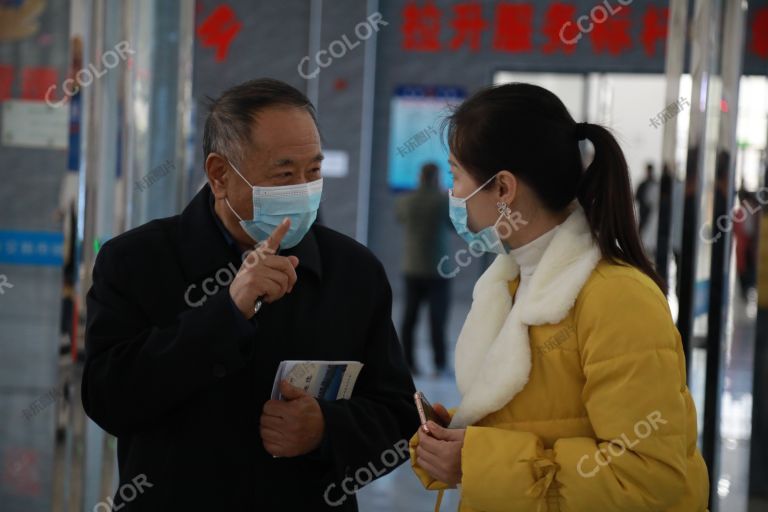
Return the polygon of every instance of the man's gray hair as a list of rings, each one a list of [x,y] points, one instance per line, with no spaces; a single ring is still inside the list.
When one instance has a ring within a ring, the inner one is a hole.
[[[217,99],[209,99],[209,112],[204,126],[203,141],[204,160],[211,153],[218,153],[239,165],[245,157],[248,146],[252,144],[251,131],[259,113],[267,108],[276,106],[293,107],[304,109],[310,114],[317,126],[317,121],[315,109],[306,96],[300,91],[284,82],[272,79],[264,78],[248,81],[227,90]]]

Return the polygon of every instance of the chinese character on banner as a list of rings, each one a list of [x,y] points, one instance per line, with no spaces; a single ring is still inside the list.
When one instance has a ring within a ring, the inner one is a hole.
[[[605,20],[599,23],[594,20],[594,27],[590,35],[593,51],[595,53],[607,52],[613,55],[618,55],[625,49],[631,48],[632,44],[629,32],[631,20],[630,19],[630,7],[623,7],[611,16],[607,16]]]
[[[528,52],[532,50],[533,18],[533,5],[524,3],[501,2],[496,6],[495,27],[493,46],[495,50],[510,52]]]
[[[570,54],[574,52],[577,45],[575,44],[578,34],[578,30],[574,19],[576,10],[575,5],[557,2],[550,5],[545,15],[545,19],[543,31],[547,38],[547,42],[542,46],[542,53],[549,54],[561,51],[566,54]],[[574,41],[569,44],[565,41]],[[570,21],[570,25],[566,26]]]
[[[14,67],[10,65],[0,65],[0,102],[11,98],[11,92],[13,80],[14,72]]]
[[[230,6],[223,4],[216,8],[200,25],[197,29],[197,34],[200,38],[203,46],[216,48],[215,60],[218,62],[225,60],[227,56],[229,47],[231,43],[242,27],[242,22],[239,21]]]
[[[752,35],[749,47],[750,51],[762,58],[768,58],[768,7],[762,7],[756,11],[751,29]]]
[[[30,100],[44,100],[46,93],[51,86],[57,84],[58,80],[58,72],[55,68],[49,67],[29,67],[22,70],[21,99]]]
[[[7,488],[14,494],[22,496],[39,496],[41,492],[40,470],[39,463],[39,455],[37,451],[28,449],[10,448],[5,452],[5,456],[3,461],[2,480],[3,486]]]
[[[454,51],[460,48],[468,41],[470,49],[474,52],[479,52],[482,32],[488,25],[482,16],[482,6],[476,2],[470,2],[453,5],[454,17],[451,24],[456,33],[449,43],[449,47]]]
[[[431,1],[422,7],[418,6],[413,0],[404,7],[403,14],[404,22],[402,26],[403,36],[404,34],[403,49],[410,51],[438,51],[440,48],[440,22],[441,12]]]
[[[643,46],[646,54],[651,57],[656,54],[656,41],[662,41],[662,47],[666,40],[668,23],[668,8],[659,8],[651,6],[645,12],[643,19],[643,28],[641,37]]]

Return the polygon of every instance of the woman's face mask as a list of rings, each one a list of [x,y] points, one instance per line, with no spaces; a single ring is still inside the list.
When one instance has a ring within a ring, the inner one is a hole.
[[[498,230],[498,225],[504,214],[500,214],[495,223],[475,233],[471,231],[468,225],[468,213],[466,203],[472,197],[496,177],[495,174],[471,193],[466,198],[457,198],[453,196],[453,190],[450,191],[449,200],[449,216],[457,232],[469,245],[482,251],[498,254],[506,254],[508,251],[503,242]]]
[[[264,187],[252,186],[231,162],[228,162],[234,171],[252,188],[253,216],[252,220],[245,220],[241,218],[225,198],[226,203],[235,216],[239,219],[241,227],[255,241],[261,241],[267,238],[282,221],[286,217],[290,218],[291,224],[280,245],[281,248],[291,248],[298,244],[306,234],[315,220],[321,199],[323,182],[322,178],[306,183],[295,185]]]

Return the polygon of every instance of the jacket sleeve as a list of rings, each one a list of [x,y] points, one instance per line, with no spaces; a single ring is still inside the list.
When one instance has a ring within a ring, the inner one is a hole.
[[[93,271],[93,284],[87,295],[86,358],[82,382],[82,398],[85,411],[102,428],[115,436],[149,428],[160,423],[171,412],[222,377],[244,367],[254,345],[256,327],[246,320],[233,305],[227,287],[207,299],[202,306],[184,311],[169,325],[153,326],[139,306],[140,298],[131,296],[131,273],[113,244],[109,242],[100,249]]]
[[[662,295],[636,279],[623,277],[608,284],[595,285],[575,307],[580,355],[584,374],[583,399],[595,437],[559,438],[550,449],[545,449],[540,439],[532,433],[485,427],[468,427],[462,452],[462,498],[470,508],[491,512],[505,510],[534,511],[546,501],[557,500],[560,511],[615,510],[630,512],[667,510],[683,497],[686,484],[687,437],[696,433],[686,433],[685,364],[679,349],[679,338]]]
[[[342,478],[372,463],[377,470],[388,471],[405,461],[408,455],[408,439],[420,424],[413,398],[415,390],[391,317],[392,293],[382,266],[377,264],[376,286],[372,291],[377,298],[365,350],[364,364],[350,400],[319,401],[325,420],[325,434],[329,449],[325,450],[334,463],[337,478]],[[392,452],[397,453],[397,462],[393,463]],[[385,474],[376,472],[377,477]]]

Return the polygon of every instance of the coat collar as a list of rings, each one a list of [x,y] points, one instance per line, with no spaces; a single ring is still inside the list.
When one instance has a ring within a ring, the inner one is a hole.
[[[508,285],[519,276],[519,268],[511,255],[498,255],[474,286],[472,306],[457,341],[455,355],[457,384],[463,399],[452,418],[451,427],[462,427],[473,424],[507,404],[527,383],[531,367],[531,355],[528,332],[528,326],[558,323],[565,317],[573,306],[581,289],[600,259],[600,252],[592,237],[586,217],[578,205],[558,230],[543,255],[529,283],[526,301],[513,308]]]
[[[241,260],[230,246],[217,224],[210,207],[211,192],[207,183],[195,196],[183,211],[180,217],[179,247],[181,247],[181,259],[185,274],[191,282],[195,282],[214,273],[219,269],[225,267],[229,261],[240,267]],[[315,228],[314,223],[303,239],[291,249],[281,249],[277,254],[284,255],[296,255],[299,259],[299,269],[308,270],[319,278],[322,278],[322,266],[319,246],[314,232]]]

